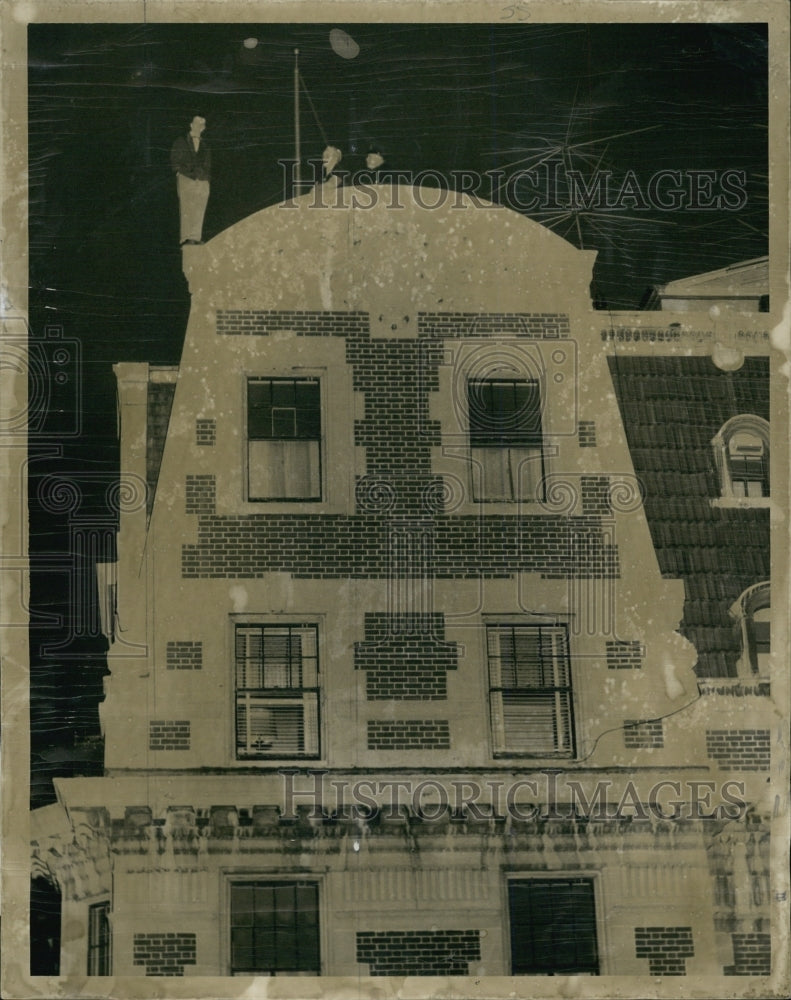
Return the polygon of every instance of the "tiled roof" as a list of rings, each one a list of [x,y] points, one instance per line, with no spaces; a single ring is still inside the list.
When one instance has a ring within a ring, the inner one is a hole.
[[[610,368],[636,473],[645,487],[645,510],[662,574],[685,580],[686,601],[680,631],[696,646],[699,656],[697,671],[701,676],[734,676],[741,651],[740,632],[727,610],[748,586],[770,577],[768,509],[711,507],[711,500],[719,497],[719,481],[711,441],[727,419],[743,412],[769,419],[769,379],[768,358],[748,358],[737,372],[722,372],[707,357],[611,357]]]

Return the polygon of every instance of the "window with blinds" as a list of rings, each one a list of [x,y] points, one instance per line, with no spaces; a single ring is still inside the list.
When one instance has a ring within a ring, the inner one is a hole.
[[[561,879],[513,879],[508,884],[512,975],[599,975],[593,881],[585,878]]]
[[[247,468],[247,498],[252,501],[321,500],[321,439],[320,386],[318,378],[271,378],[247,380],[247,429],[248,445]]]
[[[571,678],[567,625],[487,625],[487,650],[490,691],[490,710],[494,755],[574,756],[574,743]]]
[[[473,489],[473,499],[477,501],[510,501],[542,499],[543,463],[543,441],[541,421],[541,398],[539,381],[533,380],[470,379],[467,386]]]
[[[88,976],[107,976],[111,975],[110,934],[110,924],[109,920],[110,908],[109,900],[90,905],[88,913]]]
[[[247,881],[232,883],[230,904],[231,920],[231,975],[320,975],[318,900],[318,884],[306,881]]]
[[[319,757],[318,627],[308,624],[238,624],[235,630],[236,705],[236,746],[238,758],[264,758]]]
[[[733,495],[742,498],[769,497],[769,472],[768,449],[759,435],[750,431],[741,430],[732,434],[728,440],[727,449],[727,456]]]

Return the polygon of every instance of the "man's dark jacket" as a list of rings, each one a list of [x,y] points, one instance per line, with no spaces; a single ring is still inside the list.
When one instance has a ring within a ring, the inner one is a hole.
[[[209,180],[211,168],[211,151],[205,140],[201,137],[198,152],[195,152],[192,140],[188,134],[177,138],[174,143],[171,152],[171,165],[174,171],[194,180]]]

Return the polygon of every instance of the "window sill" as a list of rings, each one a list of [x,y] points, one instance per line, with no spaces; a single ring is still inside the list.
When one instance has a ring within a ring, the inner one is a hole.
[[[750,508],[769,508],[771,505],[771,497],[739,498],[741,497],[719,497],[710,500],[710,505],[714,507],[727,509]]]

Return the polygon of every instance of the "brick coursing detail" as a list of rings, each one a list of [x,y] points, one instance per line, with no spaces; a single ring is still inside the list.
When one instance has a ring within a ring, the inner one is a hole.
[[[280,332],[292,332],[298,336],[333,336],[342,337],[367,335],[369,331],[368,313],[358,311],[329,311],[219,310],[217,314],[217,334],[222,335],[267,335]],[[427,338],[453,338],[486,336],[492,334],[534,339],[556,339],[570,334],[569,316],[564,313],[477,313],[432,312],[417,314],[419,336]]]
[[[624,747],[629,748],[664,748],[664,741],[663,724],[661,719],[654,720],[624,720],[623,734],[624,738]]]
[[[449,721],[445,720],[408,720],[386,721],[369,720],[368,724],[367,745],[369,750],[450,749]]]
[[[150,720],[149,725],[149,747],[150,751],[167,750],[189,750],[191,737],[190,720]]]
[[[214,419],[202,418],[196,420],[196,444],[200,446],[213,446],[216,442],[216,422]]]
[[[771,974],[771,938],[770,934],[754,933],[735,933],[731,935],[733,944],[734,964],[723,968],[724,975],[737,976],[758,976]]]
[[[518,572],[537,572],[547,579],[613,579],[619,576],[618,548],[605,542],[599,522],[582,517],[542,516],[507,516],[501,517],[439,516],[403,533],[401,538],[387,518],[375,515],[252,515],[200,517],[197,543],[182,548],[182,575],[186,578],[257,578],[272,572],[288,572],[298,578],[347,578],[380,579],[415,572],[415,559],[422,550],[422,574],[445,579],[509,578]]]
[[[366,671],[366,695],[368,700],[444,700],[447,696],[446,674],[448,670],[457,669],[458,653],[456,644],[444,641],[444,614],[398,615],[383,613],[365,613],[365,641],[355,643],[355,669]]]
[[[268,335],[281,332],[292,332],[298,336],[327,336],[342,337],[368,335],[369,321],[367,312],[351,311],[321,311],[299,310],[291,311],[269,310],[217,310],[217,335]]]
[[[216,481],[215,476],[210,474],[198,475],[191,475],[187,474],[185,485],[185,510],[186,514],[209,515],[214,514],[216,498]]]
[[[481,961],[480,932],[476,930],[440,930],[436,931],[397,931],[357,932],[357,962],[369,964],[371,976],[432,976],[469,975],[469,962]]]
[[[644,648],[641,642],[636,640],[614,640],[606,642],[606,657],[608,669],[639,669],[643,667],[644,653]]]
[[[594,421],[586,421],[580,420],[578,426],[578,443],[581,448],[596,447],[596,426]]]
[[[745,729],[743,730],[706,730],[707,755],[719,763],[720,769],[730,769],[754,771],[768,770],[770,766],[770,730],[760,729]]]
[[[418,314],[418,330],[421,337],[454,339],[494,335],[533,339],[556,339],[570,335],[569,316],[564,313],[483,313],[427,312]]]
[[[201,641],[168,641],[166,648],[166,666],[168,670],[202,670],[202,658],[203,646]]]
[[[618,578],[618,549],[604,540],[597,499],[595,516],[568,518],[555,515],[449,516],[450,496],[441,477],[432,474],[432,451],[443,443],[439,422],[430,419],[429,395],[439,389],[439,367],[447,362],[442,338],[502,334],[553,339],[569,333],[568,315],[551,313],[531,314],[426,313],[418,316],[418,338],[371,338],[367,313],[357,312],[224,310],[217,313],[217,332],[223,335],[266,335],[289,330],[300,336],[336,336],[345,338],[345,357],[352,372],[353,388],[365,396],[364,416],[354,423],[355,443],[365,450],[366,474],[357,484],[354,515],[299,515],[259,513],[225,517],[210,516],[214,513],[214,483],[203,477],[187,477],[187,511],[200,514],[197,544],[183,547],[182,575],[187,578],[259,577],[271,572],[288,572],[298,578],[384,578],[401,574],[453,579],[508,578],[519,572],[539,572],[546,578]],[[397,537],[403,528],[410,538]]]
[[[608,476],[590,476],[582,475],[581,480],[582,510],[584,515],[596,515],[609,516],[613,513],[610,501],[610,481]]]
[[[175,977],[184,975],[184,965],[196,965],[196,934],[169,932],[165,933],[135,933],[133,940],[133,965],[146,965],[145,976],[164,976]]]
[[[637,958],[648,958],[650,975],[686,975],[685,959],[695,956],[691,927],[637,927],[635,931],[635,953]]]

